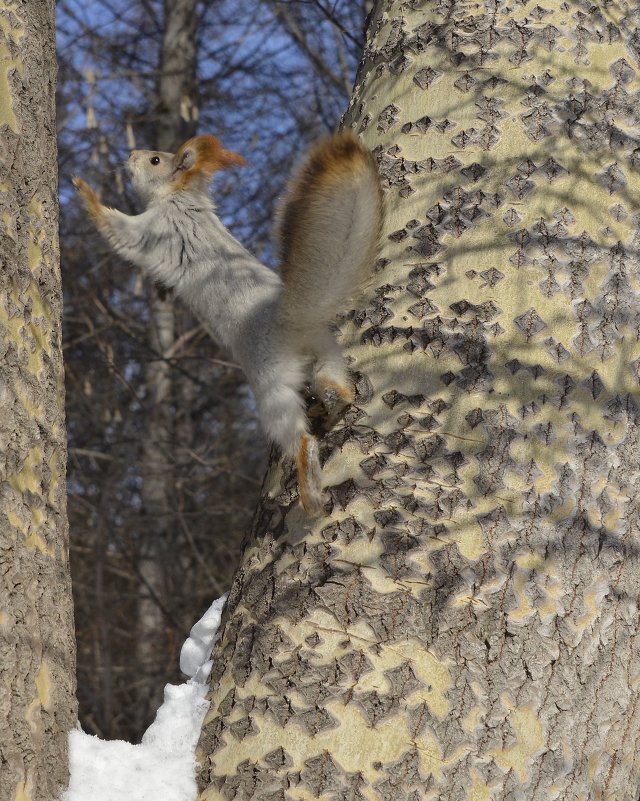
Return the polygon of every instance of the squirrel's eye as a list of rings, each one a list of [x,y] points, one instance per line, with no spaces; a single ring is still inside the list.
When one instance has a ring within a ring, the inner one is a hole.
[[[155,166],[156,164],[157,166],[160,162],[160,158],[158,156],[154,156],[150,158],[150,163]]]

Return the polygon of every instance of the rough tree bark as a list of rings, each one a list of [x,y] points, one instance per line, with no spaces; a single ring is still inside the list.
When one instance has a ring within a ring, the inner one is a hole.
[[[358,399],[341,427],[328,433],[323,444],[332,510],[329,518],[307,526],[275,467],[232,589],[212,677],[211,706],[200,741],[202,799],[369,799],[379,801],[597,799],[636,801],[639,791],[639,594],[640,350],[638,197],[640,17],[637,4],[521,0],[517,3],[468,4],[462,0],[379,0],[373,11],[360,78],[346,120],[376,152],[390,194],[383,257],[366,307],[356,312],[346,333],[358,374]]]
[[[58,216],[56,157],[54,6],[52,0],[35,0],[28,4],[6,0],[0,3],[0,360],[0,570],[0,800],[5,801],[51,800],[68,780],[67,734],[76,721],[73,615],[69,575],[65,485],[66,450],[64,416],[64,391],[61,349],[61,291],[57,232]]]
[[[140,731],[144,730],[158,705],[162,694],[162,682],[158,680],[159,654],[166,653],[166,628],[161,602],[167,591],[166,569],[174,560],[171,545],[175,540],[175,523],[173,500],[175,445],[173,418],[174,391],[172,369],[166,357],[175,344],[176,312],[172,297],[162,287],[150,286],[149,350],[158,357],[150,360],[145,371],[148,419],[146,435],[143,444],[143,481],[142,498],[147,516],[153,523],[147,532],[141,532],[141,555],[138,566],[141,582],[137,606],[138,646],[139,666],[146,680],[141,688],[138,709]],[[172,152],[187,138],[195,133],[197,122],[196,87],[197,48],[196,43],[196,0],[164,0],[164,24],[159,66],[158,101],[155,114],[157,129],[154,146],[157,150]]]

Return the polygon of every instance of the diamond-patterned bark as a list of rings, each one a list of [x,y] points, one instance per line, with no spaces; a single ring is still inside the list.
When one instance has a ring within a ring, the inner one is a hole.
[[[279,792],[286,799],[326,798],[467,801],[471,798],[638,801],[640,713],[634,670],[639,662],[640,532],[640,244],[638,222],[640,93],[638,17],[634,8],[618,4],[554,3],[482,4],[388,0],[374,8],[361,72],[346,121],[375,152],[389,197],[384,246],[371,287],[342,330],[356,371],[357,401],[322,443],[330,519],[304,523],[296,505],[289,472],[274,469],[229,605],[213,676],[213,706],[201,740],[205,798],[218,800],[241,780],[259,801]],[[271,766],[268,783],[258,768]]]

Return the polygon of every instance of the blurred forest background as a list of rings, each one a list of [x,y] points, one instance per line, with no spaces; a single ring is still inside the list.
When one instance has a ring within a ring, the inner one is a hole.
[[[115,258],[91,226],[75,198],[70,179],[77,173],[98,189],[104,202],[131,213],[139,210],[122,166],[132,148],[170,150],[196,132],[211,132],[247,159],[248,166],[217,176],[213,193],[221,218],[245,245],[270,265],[274,263],[272,228],[277,200],[292,166],[313,140],[335,127],[346,107],[362,48],[368,0],[63,0],[58,3],[58,112],[62,266],[65,300],[64,345],[69,446],[68,501],[78,649],[78,691],[81,723],[86,732],[137,742],[154,715],[165,683],[182,681],[178,666],[179,650],[191,626],[214,599],[229,588],[244,534],[249,530],[268,455],[241,372],[168,293],[141,280],[140,272]]]

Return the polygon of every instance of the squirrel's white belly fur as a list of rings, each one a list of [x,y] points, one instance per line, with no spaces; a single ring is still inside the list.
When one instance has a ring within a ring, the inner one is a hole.
[[[215,215],[212,204],[183,206],[172,198],[164,203],[164,208],[157,207],[158,217],[166,216],[168,256],[159,263],[158,278],[174,289],[176,293],[192,310],[214,338],[230,351],[243,370],[254,392],[261,420],[270,439],[279,443],[289,454],[294,455],[297,441],[306,428],[300,391],[305,379],[305,364],[311,357],[298,348],[288,348],[280,332],[280,309],[283,285],[279,276],[255,259],[227,230]],[[174,214],[184,215],[192,224],[179,229],[173,223]],[[188,259],[175,258],[187,253]]]

